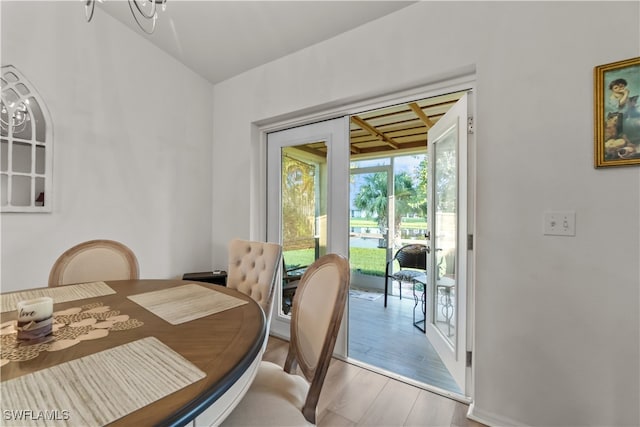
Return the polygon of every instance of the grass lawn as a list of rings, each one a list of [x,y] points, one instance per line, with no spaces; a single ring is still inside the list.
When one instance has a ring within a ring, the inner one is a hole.
[[[314,249],[310,248],[309,249],[293,250],[283,252],[283,256],[285,261],[286,268],[289,269],[297,267],[307,266],[311,264],[315,261],[314,255],[315,253]]]
[[[363,274],[378,276],[384,276],[386,264],[386,249],[382,248],[350,248],[350,265],[352,270],[356,270]]]
[[[376,276],[384,276],[386,264],[386,250],[383,248],[351,248],[350,255],[350,265],[352,270],[359,270],[362,274],[366,274]],[[284,257],[287,269],[297,266],[307,266],[314,262],[314,249],[304,249],[302,250],[295,250],[283,252]]]
[[[403,229],[426,229],[427,225],[425,218],[403,218],[400,226],[402,230]],[[377,228],[377,222],[372,220],[357,218],[352,218],[351,217],[349,227],[368,228]]]

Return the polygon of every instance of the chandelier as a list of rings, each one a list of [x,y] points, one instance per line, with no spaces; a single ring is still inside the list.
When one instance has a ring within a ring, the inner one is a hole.
[[[10,126],[12,129],[12,133],[14,134],[22,132],[26,127],[30,120],[30,116],[27,107],[29,100],[26,100],[17,104],[10,103],[8,109],[4,102],[5,101],[0,102],[0,127],[6,132]]]
[[[134,18],[139,27],[147,34],[152,34],[155,30],[158,6],[160,6],[163,12],[166,8],[166,0],[128,0],[129,7]],[[85,0],[85,11],[87,22],[90,22],[93,16],[96,0],[91,0]],[[97,0],[101,2],[104,0]]]

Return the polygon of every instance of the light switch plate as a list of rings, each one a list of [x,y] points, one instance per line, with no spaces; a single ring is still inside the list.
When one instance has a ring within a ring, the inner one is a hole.
[[[544,213],[544,235],[569,236],[575,236],[575,211],[551,211]]]

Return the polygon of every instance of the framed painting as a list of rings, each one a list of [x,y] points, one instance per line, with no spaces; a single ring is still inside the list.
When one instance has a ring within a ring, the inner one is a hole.
[[[595,167],[626,166],[640,164],[640,108],[638,104],[638,98],[640,94],[640,57],[625,60],[594,67],[594,138],[595,142],[594,157]]]

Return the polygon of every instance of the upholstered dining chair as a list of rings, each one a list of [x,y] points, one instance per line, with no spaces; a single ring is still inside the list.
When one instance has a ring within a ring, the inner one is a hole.
[[[50,272],[48,286],[52,287],[69,284],[97,281],[139,279],[139,268],[137,258],[131,249],[119,242],[111,240],[90,240],[76,245],[65,251],[55,262]]]
[[[238,290],[254,299],[262,308],[268,321],[270,320],[271,306],[274,296],[274,291],[277,274],[282,260],[282,248],[280,244],[234,239],[228,243],[228,258],[227,287]]]
[[[302,277],[295,295],[291,318],[289,351],[283,368],[276,364],[265,361],[261,362],[256,376],[248,391],[235,409],[223,423],[222,426],[286,426],[315,424],[317,404],[331,359],[346,303],[350,277],[349,263],[344,257],[334,254],[327,254],[311,264]],[[296,366],[302,375],[296,373]]]

